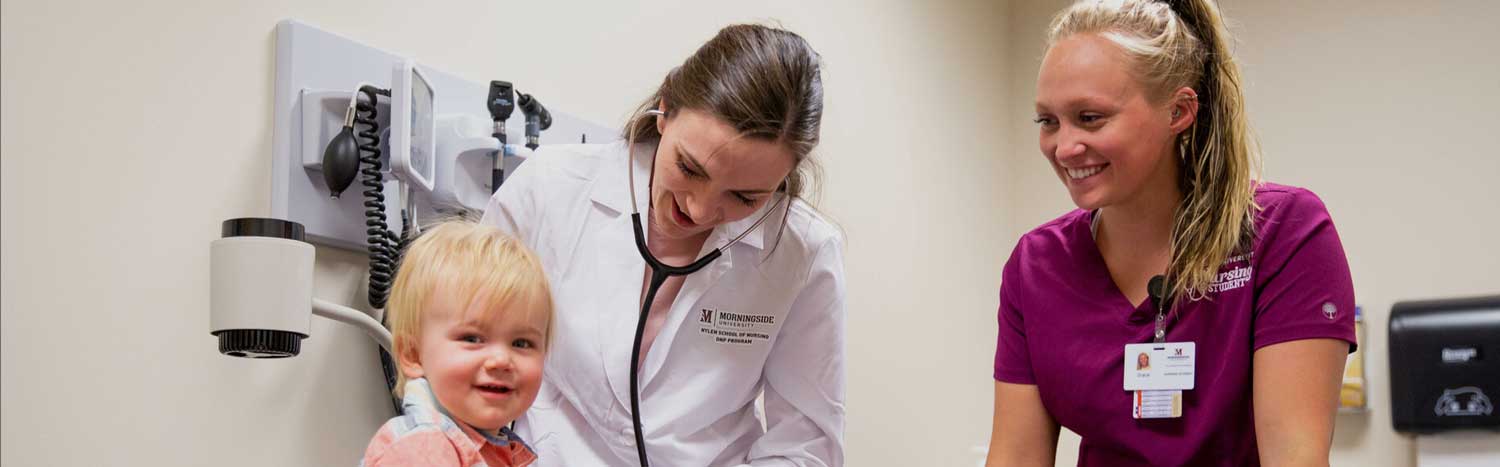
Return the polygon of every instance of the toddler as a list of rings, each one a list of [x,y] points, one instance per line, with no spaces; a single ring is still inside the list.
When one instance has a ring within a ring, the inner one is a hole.
[[[547,350],[553,311],[549,288],[538,259],[523,244],[495,228],[468,221],[450,221],[424,230],[403,255],[387,308],[392,329],[395,358],[399,367],[396,395],[402,398],[404,414],[385,423],[368,445],[361,466],[526,466],[536,459],[535,453],[507,427],[533,403],[542,380],[543,359]]]

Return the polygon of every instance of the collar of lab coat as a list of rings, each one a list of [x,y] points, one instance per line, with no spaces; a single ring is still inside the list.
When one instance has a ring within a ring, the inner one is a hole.
[[[627,143],[622,140],[610,145],[604,162],[590,189],[591,200],[625,217],[631,213],[629,189],[629,181],[626,173],[617,161],[625,157]],[[748,234],[736,244],[762,249],[768,237],[779,231],[785,213],[784,209],[789,209],[791,200],[784,199],[785,193],[778,193],[775,202],[763,205],[751,215],[743,219],[718,226],[709,237],[710,247],[716,248],[748,229],[770,210],[775,209],[756,230]],[[641,204],[643,220],[647,214],[645,207],[649,202],[649,177],[656,144],[638,143],[630,154],[631,168],[634,172],[637,201]]]

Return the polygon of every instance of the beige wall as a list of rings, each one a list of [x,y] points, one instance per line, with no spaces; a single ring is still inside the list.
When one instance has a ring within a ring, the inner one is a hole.
[[[723,23],[773,18],[806,36],[825,57],[828,107],[821,154],[828,173],[822,205],[849,234],[849,465],[972,465],[988,435],[995,296],[999,268],[1020,233],[1072,207],[1036,150],[1030,110],[1043,26],[1063,3],[1055,0],[936,2],[778,2],[750,7],[738,2],[463,2],[413,8],[409,2],[149,2],[4,1],[0,6],[0,129],[0,201],[3,205],[0,334],[0,465],[348,465],[388,413],[370,343],[359,332],[318,318],[299,358],[268,362],[219,357],[207,329],[207,248],[223,218],[268,214],[274,24],[291,17],[475,80],[508,77],[560,109],[602,122],[617,122],[666,72]],[[1239,40],[1252,118],[1266,148],[1265,173],[1270,180],[1311,187],[1325,199],[1341,231],[1368,320],[1373,412],[1339,418],[1334,465],[1411,466],[1411,442],[1390,431],[1383,334],[1389,305],[1399,299],[1495,292],[1498,159],[1491,142],[1500,123],[1500,67],[1483,32],[1500,16],[1493,2],[1308,2],[1224,0]],[[363,265],[358,254],[319,249],[316,294],[345,304],[361,301]],[[515,57],[527,46],[538,50],[525,65],[488,58]],[[1072,464],[1077,437],[1062,442],[1060,464]]]
[[[1250,117],[1264,147],[1264,175],[1268,180],[1311,188],[1324,199],[1334,219],[1350,261],[1358,301],[1366,313],[1367,338],[1365,343],[1372,409],[1368,414],[1339,415],[1331,462],[1336,466],[1408,466],[1414,463],[1413,442],[1391,430],[1385,331],[1391,303],[1406,299],[1500,293],[1495,271],[1500,262],[1496,203],[1500,200],[1500,161],[1493,141],[1500,126],[1500,61],[1495,59],[1493,28],[1500,15],[1500,3],[1485,1],[1414,2],[1395,0],[1306,2],[1287,0],[1223,0],[1244,72]],[[1051,17],[1070,1],[1032,0],[1012,3],[1009,59],[1013,170],[1006,182],[1013,238],[1073,207],[1036,147],[1036,130],[1030,122],[1044,29]],[[1059,465],[1071,465],[1076,457],[1076,436],[1068,436],[1059,448]]]
[[[352,465],[388,411],[371,344],[357,331],[317,318],[301,356],[285,361],[250,361],[219,356],[208,333],[208,247],[224,218],[269,214],[273,27],[290,17],[478,81],[506,77],[561,110],[613,125],[674,66],[723,24],[772,18],[803,34],[824,55],[828,107],[821,152],[828,174],[822,206],[848,231],[849,329],[849,465],[972,465],[988,434],[995,289],[1010,227],[1002,204],[1006,139],[1008,71],[1003,50],[1007,5],[991,1],[692,2],[688,1],[598,2],[329,2],[102,2],[6,0],[0,4],[3,87],[3,167],[3,267],[1,464],[11,466],[84,465]],[[319,249],[315,294],[344,304],[361,302],[363,265],[360,255]]]

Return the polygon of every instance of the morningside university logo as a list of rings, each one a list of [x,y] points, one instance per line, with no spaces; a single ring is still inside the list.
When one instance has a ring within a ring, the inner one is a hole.
[[[700,334],[709,336],[717,343],[747,345],[768,341],[770,336],[768,332],[776,326],[776,315],[767,315],[736,313],[707,308],[699,309],[699,318]]]
[[[1211,283],[1208,289],[1208,293],[1214,293],[1225,292],[1243,287],[1247,284],[1253,274],[1253,267],[1248,263],[1253,254],[1246,254],[1230,257],[1224,263],[1225,267]]]

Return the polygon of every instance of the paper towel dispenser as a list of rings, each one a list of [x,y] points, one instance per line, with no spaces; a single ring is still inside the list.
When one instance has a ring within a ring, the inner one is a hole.
[[[1458,429],[1479,429],[1500,430],[1500,410],[1496,410],[1495,403],[1500,401],[1500,295],[1482,297],[1400,302],[1392,306],[1388,329],[1392,421],[1397,432],[1428,433]]]

